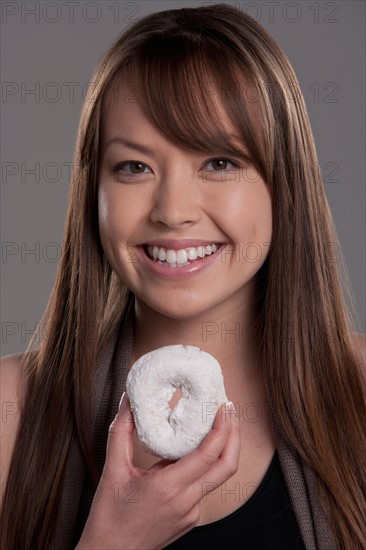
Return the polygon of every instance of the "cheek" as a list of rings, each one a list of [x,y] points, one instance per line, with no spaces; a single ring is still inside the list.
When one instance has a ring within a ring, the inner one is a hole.
[[[100,185],[98,192],[98,219],[99,229],[101,233],[106,231],[108,227],[109,223],[109,204],[108,196]]]
[[[129,235],[134,227],[138,219],[138,210],[131,201],[130,197],[126,196],[126,194],[110,188],[106,186],[101,185],[98,194],[98,216],[100,233],[107,239],[122,240],[126,239]]]
[[[228,237],[237,242],[257,242],[261,247],[263,243],[267,243],[271,240],[272,230],[272,212],[270,195],[263,181],[258,182],[243,182],[243,185],[232,190],[228,189],[209,203],[211,212],[215,211],[215,219],[220,227]]]
[[[116,215],[113,205],[114,203],[108,192],[100,188],[98,195],[98,218],[100,238],[105,253],[110,261],[113,254],[114,244],[116,242],[116,238],[119,232],[116,226]]]
[[[123,208],[123,202],[106,186],[101,185],[98,194],[98,218],[100,238],[103,249],[111,265],[116,269],[125,256],[127,248],[125,244],[128,239],[126,232],[126,208]]]
[[[271,240],[272,234],[272,211],[270,197],[264,196],[260,201],[255,204],[251,212],[249,213],[252,226],[252,234],[253,238],[258,244],[262,244]]]

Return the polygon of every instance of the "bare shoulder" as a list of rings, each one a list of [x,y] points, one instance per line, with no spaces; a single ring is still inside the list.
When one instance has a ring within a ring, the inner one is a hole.
[[[352,337],[354,342],[356,352],[357,351],[365,360],[366,358],[366,334],[360,333],[352,333]]]
[[[8,355],[0,358],[0,381],[1,379],[0,394],[1,402],[3,411],[3,403],[14,402],[18,402],[22,394],[21,378],[22,370],[22,361],[23,353]]]
[[[4,484],[8,477],[8,473],[20,419],[20,405],[24,389],[21,384],[22,365],[21,361],[23,354],[6,355],[0,359],[0,401],[1,413],[0,426],[0,442],[1,446],[0,461],[0,470],[1,484],[0,501],[2,501]]]

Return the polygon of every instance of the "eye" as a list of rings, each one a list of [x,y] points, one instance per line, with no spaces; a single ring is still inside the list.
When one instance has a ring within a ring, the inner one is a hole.
[[[207,161],[205,166],[207,167],[211,163],[213,167],[213,170],[209,170],[205,169],[208,173],[214,173],[220,171],[226,171],[227,165],[231,165],[235,168],[239,168],[240,166],[238,163],[226,158],[222,158],[218,157],[219,158],[214,158]]]
[[[144,172],[146,168],[150,170],[147,165],[139,161],[126,161],[118,163],[113,169],[113,172],[116,178],[121,179],[124,181],[129,181],[137,179],[148,172]],[[225,158],[217,157],[206,161],[204,170],[207,174],[214,175],[217,173],[230,173],[241,167],[238,162]],[[211,164],[213,169],[206,168]],[[230,166],[232,167],[230,171]]]
[[[137,176],[144,174],[145,168],[149,168],[145,164],[139,161],[126,161],[116,165],[113,170],[113,171],[116,176],[122,176],[127,179],[132,179]],[[129,171],[124,168],[130,166]]]

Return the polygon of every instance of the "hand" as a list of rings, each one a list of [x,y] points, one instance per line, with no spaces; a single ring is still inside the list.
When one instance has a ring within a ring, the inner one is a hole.
[[[132,434],[134,429],[134,424],[127,397],[123,395],[121,402],[120,409],[109,429],[105,464],[83,533],[75,550],[118,549],[138,550],[163,548],[193,528],[200,521],[200,500],[211,491],[225,482],[237,471],[240,448],[239,424],[236,418],[233,405],[222,405],[216,415],[212,429],[198,448],[176,462],[161,460],[147,470],[135,467],[132,462],[133,456]]]

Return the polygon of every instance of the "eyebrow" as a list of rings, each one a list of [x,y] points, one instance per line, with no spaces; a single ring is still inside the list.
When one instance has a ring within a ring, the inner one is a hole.
[[[155,152],[153,148],[146,145],[143,145],[132,140],[125,138],[121,136],[117,136],[112,138],[106,143],[105,150],[106,151],[110,145],[115,144],[120,144],[140,152],[140,153],[152,156],[154,156]],[[252,160],[245,147],[242,151],[231,152],[227,154],[235,154],[235,155],[243,158],[247,161],[252,161]],[[235,135],[230,134],[229,137],[236,138]]]
[[[121,144],[129,148],[134,149],[144,154],[150,155],[154,155],[154,151],[151,147],[144,145],[140,144],[131,140],[119,136],[113,138],[108,141],[106,145],[106,149],[112,144],[116,143],[117,144]]]

